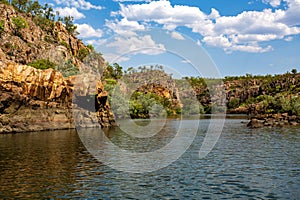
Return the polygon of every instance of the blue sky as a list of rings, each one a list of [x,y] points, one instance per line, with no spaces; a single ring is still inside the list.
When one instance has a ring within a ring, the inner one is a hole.
[[[220,76],[252,74],[273,74],[284,73],[294,68],[300,71],[300,0],[173,0],[131,0],[52,0],[44,1],[40,3],[51,3],[55,9],[63,16],[70,15],[74,16],[76,24],[80,33],[79,37],[86,43],[91,43],[101,52],[108,61],[120,63],[125,69],[132,66],[152,64],[162,64],[177,71],[180,76],[191,75],[198,76],[197,69],[204,76],[213,76],[215,69],[219,71]]]

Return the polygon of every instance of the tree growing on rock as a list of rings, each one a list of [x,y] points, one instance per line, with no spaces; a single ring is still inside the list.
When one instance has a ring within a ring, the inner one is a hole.
[[[79,33],[76,31],[77,27],[73,22],[74,18],[75,17],[69,16],[67,16],[63,18],[63,22],[65,25],[65,27],[69,34],[73,34],[77,35]]]

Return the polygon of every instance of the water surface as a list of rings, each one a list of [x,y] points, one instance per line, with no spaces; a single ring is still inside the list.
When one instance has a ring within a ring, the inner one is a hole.
[[[34,133],[0,135],[0,199],[24,198],[29,199],[61,198],[98,199],[243,199],[300,199],[300,136],[299,127],[277,128],[249,129],[238,119],[227,119],[221,136],[213,150],[203,159],[198,159],[199,151],[209,120],[204,118],[200,123],[197,136],[188,150],[176,161],[167,167],[154,172],[139,174],[126,173],[118,171],[104,165],[90,155],[80,140],[75,130],[70,130]],[[177,120],[168,120],[166,125],[159,134],[149,139],[135,139],[122,133],[119,129],[112,130],[107,133],[113,142],[123,148],[145,152],[160,148],[175,137]],[[196,123],[196,120],[187,120],[183,123]]]

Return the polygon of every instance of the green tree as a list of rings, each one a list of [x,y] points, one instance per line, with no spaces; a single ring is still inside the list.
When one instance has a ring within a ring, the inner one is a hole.
[[[293,69],[290,71],[294,74],[297,74],[297,69]]]
[[[12,0],[12,5],[21,11],[25,12],[27,9],[27,5],[29,2],[29,0]]]
[[[28,23],[27,22],[24,18],[20,17],[16,17],[12,18],[13,23],[15,27],[15,35],[20,35],[20,30],[24,28],[27,28],[28,27]]]
[[[44,17],[49,20],[54,21],[55,15],[53,12],[54,11],[53,8],[46,3],[43,8],[44,12]]]
[[[77,27],[73,22],[74,18],[75,17],[69,16],[67,16],[63,18],[63,22],[65,25],[66,29],[68,32],[68,33],[77,35],[79,33],[76,31]]]
[[[27,13],[29,13],[33,15],[34,16],[41,16],[42,14],[42,6],[37,2],[39,1],[33,1],[35,2],[30,1],[28,4],[27,11]]]

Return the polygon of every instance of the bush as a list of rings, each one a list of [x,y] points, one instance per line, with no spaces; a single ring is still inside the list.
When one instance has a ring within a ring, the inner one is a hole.
[[[88,43],[87,48],[88,48],[93,51],[94,49],[93,45],[89,44]]]
[[[39,59],[41,60],[37,60],[29,64],[29,66],[31,66],[35,68],[45,70],[43,69],[48,69],[50,68],[55,69],[55,67],[56,65],[48,59]]]
[[[69,59],[69,60],[62,64],[56,67],[56,71],[57,70],[62,73],[63,76],[65,77],[74,76],[72,75],[77,75],[79,71],[78,67],[75,65],[73,63],[71,59]]]
[[[88,57],[86,56],[90,53],[89,52],[87,49],[83,48],[82,48],[78,50],[77,58],[82,61],[83,61],[85,57]]]
[[[63,41],[62,40],[61,45],[62,45],[66,47],[68,49],[70,49],[70,46],[67,42]]]
[[[1,19],[0,22],[0,35],[4,30],[4,23]]]
[[[15,27],[15,35],[20,35],[20,30],[24,28],[27,28],[28,27],[28,23],[27,22],[24,18],[20,17],[16,17],[12,18],[13,23]]]
[[[233,109],[240,107],[239,106],[240,99],[238,98],[233,98],[232,100],[228,102],[228,108]]]

